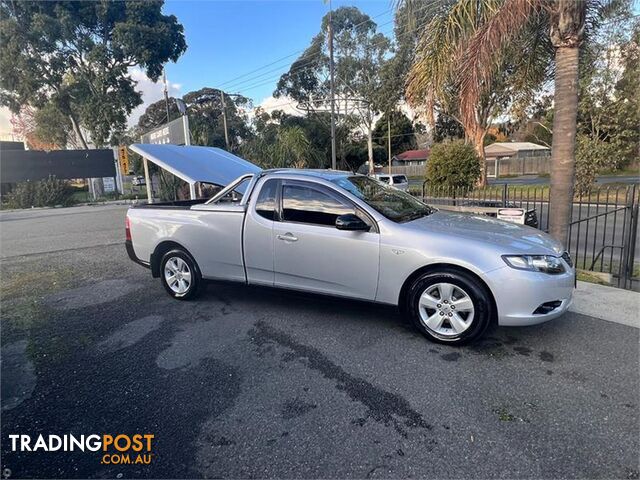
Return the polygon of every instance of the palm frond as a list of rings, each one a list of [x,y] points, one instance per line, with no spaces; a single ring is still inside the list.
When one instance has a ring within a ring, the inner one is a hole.
[[[460,112],[463,119],[469,119],[475,115],[475,107],[481,95],[486,94],[491,78],[496,70],[504,60],[505,47],[520,35],[528,24],[538,15],[542,14],[542,5],[545,0],[506,0],[488,21],[481,25],[469,41],[464,53],[461,57],[458,71],[460,75]]]
[[[486,23],[492,18],[502,5],[504,0],[485,0],[480,2],[476,0],[460,0],[447,11],[438,15],[424,28],[418,44],[418,53],[410,71],[407,82],[407,99],[414,105],[424,105],[428,114],[433,121],[433,107],[437,99],[443,105],[446,99],[445,90],[452,81],[457,81],[457,69],[468,40],[473,37],[480,26]]]

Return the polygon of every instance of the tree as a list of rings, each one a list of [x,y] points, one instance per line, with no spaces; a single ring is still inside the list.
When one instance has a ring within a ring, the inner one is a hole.
[[[256,126],[257,130],[256,135],[242,144],[241,151],[245,157],[264,168],[313,168],[321,165],[323,157],[322,153],[313,147],[303,128],[299,126],[287,126],[271,121],[274,119],[267,113],[258,108]]]
[[[179,118],[181,114],[179,111],[174,97],[169,97],[168,102],[162,99],[153,103],[148,106],[138,120],[137,126],[141,133],[143,134],[159,126]],[[167,105],[169,112],[169,116],[167,119]]]
[[[513,123],[514,130],[513,137],[515,141],[525,141],[551,147],[552,141],[553,107],[553,94],[545,94],[538,97],[533,104],[521,110],[516,117]]]
[[[227,149],[226,145],[223,119],[222,90],[206,87],[199,90],[185,94],[183,98],[187,105],[191,132],[196,143],[202,145],[208,145]],[[244,111],[251,107],[251,100],[241,95],[230,95],[225,93],[225,103],[224,110],[226,114],[226,119],[230,150],[235,151],[243,139],[248,137],[249,129],[244,116]]]
[[[507,132],[505,128],[505,124],[494,124],[488,128],[484,139],[484,143],[485,147],[493,143],[500,142],[505,142],[509,140]]]
[[[576,188],[583,193],[593,182],[596,173],[603,170],[614,170],[620,166],[627,165],[637,156],[640,142],[640,101],[638,97],[640,90],[639,84],[640,78],[640,23],[632,14],[626,3],[617,8],[613,9],[599,28],[591,36],[580,62],[579,98],[577,119]]]
[[[187,106],[191,136],[194,142],[199,145],[213,146],[226,149],[226,145],[222,115],[223,113],[221,96],[222,90],[206,87],[199,90],[187,93],[182,97]],[[241,141],[249,136],[249,129],[243,112],[251,106],[251,100],[242,96],[225,94],[225,110],[227,117],[227,128],[229,135],[231,151],[237,149]],[[138,122],[138,129],[143,133],[167,123],[167,114],[166,101],[162,99],[148,106]],[[179,118],[180,114],[174,98],[169,98],[169,121]]]
[[[297,126],[303,129],[307,138],[310,140],[312,148],[320,154],[321,158],[321,168],[329,168],[331,165],[331,140],[330,113],[326,112],[312,112],[306,116],[288,115],[283,115],[280,121],[283,126]],[[336,128],[336,137],[338,145],[343,141],[343,129]]]
[[[473,187],[481,173],[481,170],[477,154],[473,147],[461,140],[457,140],[435,144],[432,146],[426,171],[426,178],[430,185],[439,187],[458,188],[468,189]]]
[[[16,113],[24,105],[55,109],[66,117],[82,146],[88,148],[81,126],[88,131],[93,142],[99,146],[106,144],[112,132],[125,129],[127,117],[134,107],[141,103],[141,93],[135,90],[135,82],[129,74],[129,67],[141,66],[152,80],[157,80],[162,72],[163,64],[170,60],[175,61],[187,49],[182,27],[174,15],[163,15],[161,11],[163,3],[159,1],[86,2],[77,1],[21,2],[2,0],[0,6],[0,104],[8,106]]]
[[[46,104],[44,107],[38,110],[28,105],[21,108],[18,113],[13,113],[10,121],[13,133],[19,138],[23,138],[29,149],[38,150],[56,150],[70,147],[77,149],[79,144],[74,134],[71,130],[69,119],[63,115],[60,111],[50,104]]]
[[[486,92],[486,81],[493,75],[490,66],[495,64],[496,58],[509,48],[515,39],[536,25],[536,30],[549,40],[554,50],[554,108],[550,200],[549,232],[560,241],[566,244],[571,214],[574,190],[579,78],[579,58],[587,28],[591,31],[617,2],[602,3],[586,0],[507,0],[495,10],[490,19],[479,29],[466,50],[460,69],[463,80],[461,95],[463,110],[469,114],[474,100]]]
[[[439,113],[434,126],[433,141],[436,142],[441,142],[445,140],[464,139],[465,133],[461,124],[456,119],[445,113]]]
[[[67,140],[67,131],[64,124],[64,118],[61,127],[59,118],[54,119],[54,123],[46,125],[56,128],[56,133],[51,136],[42,134],[39,130],[42,115],[32,107],[27,106],[20,109],[18,113],[13,113],[10,121],[12,128],[12,132],[19,138],[23,138],[28,148],[35,150],[52,150],[59,149],[61,145],[65,145]]]
[[[550,48],[545,38],[534,25],[514,36],[509,46],[500,50],[500,55],[495,55],[485,67],[491,74],[483,77],[482,91],[471,100],[463,97],[467,81],[460,73],[460,66],[472,41],[492,17],[505,0],[458,0],[455,4],[436,13],[432,20],[422,28],[415,58],[410,70],[407,85],[407,97],[413,105],[425,107],[432,124],[435,117],[434,113],[437,109],[457,119],[464,128],[466,139],[475,147],[482,169],[480,184],[486,185],[484,153],[484,137],[496,116],[507,113],[509,107],[529,98],[547,76]],[[405,4],[413,4],[413,0],[405,0]]]
[[[393,106],[405,98],[405,84],[411,68],[419,51],[418,46],[420,41],[422,29],[432,21],[434,17],[446,13],[457,0],[440,0],[436,2],[424,2],[402,1],[398,2],[398,8],[395,14],[394,31],[395,43],[395,54],[387,63],[383,72],[383,83],[385,87],[384,96],[388,98],[389,103]]]
[[[375,117],[380,110],[380,93],[382,82],[381,72],[391,47],[390,41],[382,34],[377,32],[377,25],[365,14],[355,7],[340,7],[332,13],[334,41],[336,108],[338,117],[345,121],[351,120],[367,133],[368,155],[371,172],[373,168],[373,129]],[[274,96],[286,95],[303,104],[309,112],[325,107],[328,103],[330,86],[328,72],[329,65],[328,38],[329,16],[325,15],[322,20],[320,32],[312,40],[311,44],[293,64],[287,73],[280,78]]]
[[[388,148],[389,128],[388,122],[390,118],[391,136],[391,155],[398,154],[408,150],[416,149],[417,145],[414,126],[408,117],[401,112],[397,111],[392,111],[390,115],[386,113],[381,116],[376,123],[373,132],[373,137],[375,144],[383,147],[386,153]]]

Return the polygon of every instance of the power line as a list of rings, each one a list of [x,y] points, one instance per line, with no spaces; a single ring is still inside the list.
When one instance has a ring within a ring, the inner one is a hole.
[[[297,66],[295,70],[288,72],[291,76],[300,75],[323,58],[312,59],[317,57],[323,53],[321,51],[309,56],[303,64]],[[257,83],[251,84],[239,90],[240,94],[270,83],[282,77],[284,73],[277,76],[261,80]],[[417,30],[429,22],[424,20],[421,24],[416,24],[413,28],[395,36],[395,40],[406,35],[413,34]],[[289,101],[287,102],[267,107],[271,112],[280,107],[292,105],[296,105],[295,109],[302,112],[306,111],[297,107],[298,101]],[[265,76],[270,72],[277,71],[285,66],[281,66],[246,80],[237,83],[234,85],[240,85]],[[240,78],[267,67],[304,50],[299,51],[275,61],[253,71],[236,78]],[[436,4],[438,0],[433,0],[416,11],[417,12],[425,10]],[[393,19],[376,26],[378,28],[393,23]],[[366,20],[349,28],[355,28],[368,22]],[[380,17],[391,10],[386,11],[369,19]],[[393,31],[393,29],[388,32],[376,32],[385,35],[390,35]]]
[[[283,73],[271,78],[262,80],[258,83],[244,87],[239,91],[247,91],[271,83],[273,80],[281,78],[285,73],[289,73],[292,75],[300,74],[304,70],[318,62],[322,59],[323,52],[317,52],[310,55],[304,59],[304,63],[296,66],[296,70],[291,72],[283,72]],[[247,83],[264,76],[272,72],[285,68],[290,68],[291,65],[281,66],[246,80],[227,86],[226,90],[238,90],[238,86]],[[393,23],[393,19],[380,25],[380,27]],[[352,26],[351,29],[356,28],[359,24]]]
[[[376,137],[372,137],[372,140],[384,140],[384,139],[401,137],[408,136],[414,136],[419,134],[420,133],[412,132],[414,133],[397,134],[391,135],[391,137],[387,135]]]
[[[257,83],[251,84],[238,90],[241,92],[246,92],[251,90],[268,84],[280,78],[286,73],[290,73],[291,76],[302,74],[307,69],[322,59],[322,58],[313,59],[313,57],[319,57],[324,52],[318,52],[307,57],[302,65],[297,66],[295,70],[288,72],[266,79],[261,80]],[[236,86],[250,82],[271,72],[276,71],[284,67],[283,65],[277,68],[230,86],[228,89],[232,90],[237,89]],[[400,34],[395,37],[396,40],[402,36],[414,33],[417,30],[429,22],[425,21],[420,24],[418,24],[412,29]],[[425,5],[416,11],[421,11],[431,7],[438,2],[436,0],[432,0],[431,2]],[[393,19],[376,26],[381,27],[393,23]],[[387,32],[377,32],[386,36],[391,34],[393,29]],[[365,21],[350,27],[354,28],[367,22]],[[266,65],[267,66],[277,63],[277,61]]]
[[[245,77],[261,70],[265,68],[269,67],[300,53],[304,52],[306,48],[294,52],[271,62],[239,76],[233,78],[229,80],[222,83],[215,88],[219,88],[223,86],[227,85],[237,80]],[[373,19],[384,15],[392,11],[393,7],[386,10],[381,13],[369,18],[362,22],[349,28],[356,28],[364,24]]]

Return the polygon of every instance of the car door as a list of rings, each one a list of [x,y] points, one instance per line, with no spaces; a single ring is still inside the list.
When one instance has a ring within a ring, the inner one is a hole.
[[[256,184],[257,194],[254,201],[249,202],[246,214],[243,238],[245,269],[248,283],[253,284],[273,285],[274,279],[274,242],[273,227],[277,214],[277,196],[280,183],[279,179],[267,179],[260,184]]]
[[[375,221],[347,199],[331,188],[310,182],[283,180],[281,187],[279,221],[274,222],[274,284],[278,286],[371,300],[375,298],[378,280],[379,260],[379,235]],[[334,227],[337,216],[353,212],[372,226],[369,231],[343,231]]]

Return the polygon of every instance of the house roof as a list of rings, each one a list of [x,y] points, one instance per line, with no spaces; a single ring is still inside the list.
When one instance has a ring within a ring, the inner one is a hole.
[[[139,154],[173,174],[189,183],[206,182],[225,186],[242,175],[249,173],[257,173],[261,171],[259,167],[239,157],[219,148],[198,146],[183,146],[168,144],[135,144],[128,147],[133,151]]]
[[[503,154],[512,154],[516,153],[520,151],[539,150],[551,150],[547,147],[530,142],[497,142],[485,147],[485,154]]]
[[[430,153],[430,149],[422,149],[418,150],[409,150],[395,156],[393,157],[399,160],[408,161],[424,160],[428,158]]]

